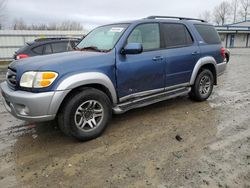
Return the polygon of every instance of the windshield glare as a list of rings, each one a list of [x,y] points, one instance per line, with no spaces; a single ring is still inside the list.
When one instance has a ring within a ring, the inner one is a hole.
[[[108,51],[114,48],[115,44],[116,44],[120,37],[128,26],[128,24],[118,24],[114,25],[111,25],[99,27],[95,29],[86,36],[77,46],[78,49],[81,49],[91,47],[95,47],[100,50]]]

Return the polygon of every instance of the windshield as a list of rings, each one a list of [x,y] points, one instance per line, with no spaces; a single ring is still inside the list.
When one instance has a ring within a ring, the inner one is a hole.
[[[85,49],[89,50],[104,51],[108,51],[114,48],[115,45],[125,30],[128,26],[128,24],[117,24],[115,25],[111,25],[99,27],[95,29],[86,36],[76,47],[76,49],[84,50]]]

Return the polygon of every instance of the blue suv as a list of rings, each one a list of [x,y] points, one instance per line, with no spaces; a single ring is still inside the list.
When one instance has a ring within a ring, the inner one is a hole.
[[[95,138],[103,132],[113,113],[120,114],[132,109],[140,107],[182,95],[189,94],[190,98],[197,101],[205,101],[213,91],[213,85],[217,85],[217,77],[223,73],[226,68],[225,50],[222,46],[219,36],[213,26],[202,20],[188,18],[155,16],[151,16],[144,19],[107,25],[99,27],[90,32],[77,46],[75,51],[35,57],[14,61],[9,65],[5,82],[0,84],[5,106],[10,113],[16,117],[28,121],[47,121],[57,118],[60,129],[67,135],[72,136],[80,140],[87,140]]]

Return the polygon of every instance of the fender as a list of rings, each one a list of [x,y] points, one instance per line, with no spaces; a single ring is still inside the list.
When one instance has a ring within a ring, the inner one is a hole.
[[[190,85],[193,85],[195,81],[196,77],[198,73],[198,72],[202,66],[208,64],[212,64],[214,67],[216,71],[216,77],[217,75],[217,66],[216,62],[214,58],[210,56],[205,56],[207,57],[203,57],[198,60],[193,70],[190,81]]]
[[[117,102],[117,96],[115,88],[112,82],[108,76],[102,73],[98,72],[88,72],[86,73],[81,73],[70,76],[66,78],[57,86],[55,90],[60,91],[67,90],[71,90],[78,87],[89,84],[99,84],[104,86],[108,89],[110,93],[112,98],[112,101],[115,105]]]

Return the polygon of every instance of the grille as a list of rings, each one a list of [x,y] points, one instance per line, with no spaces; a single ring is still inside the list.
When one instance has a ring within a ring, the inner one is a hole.
[[[6,74],[6,79],[8,84],[11,88],[15,89],[17,85],[16,75],[16,71],[13,69],[8,68],[7,75]]]

